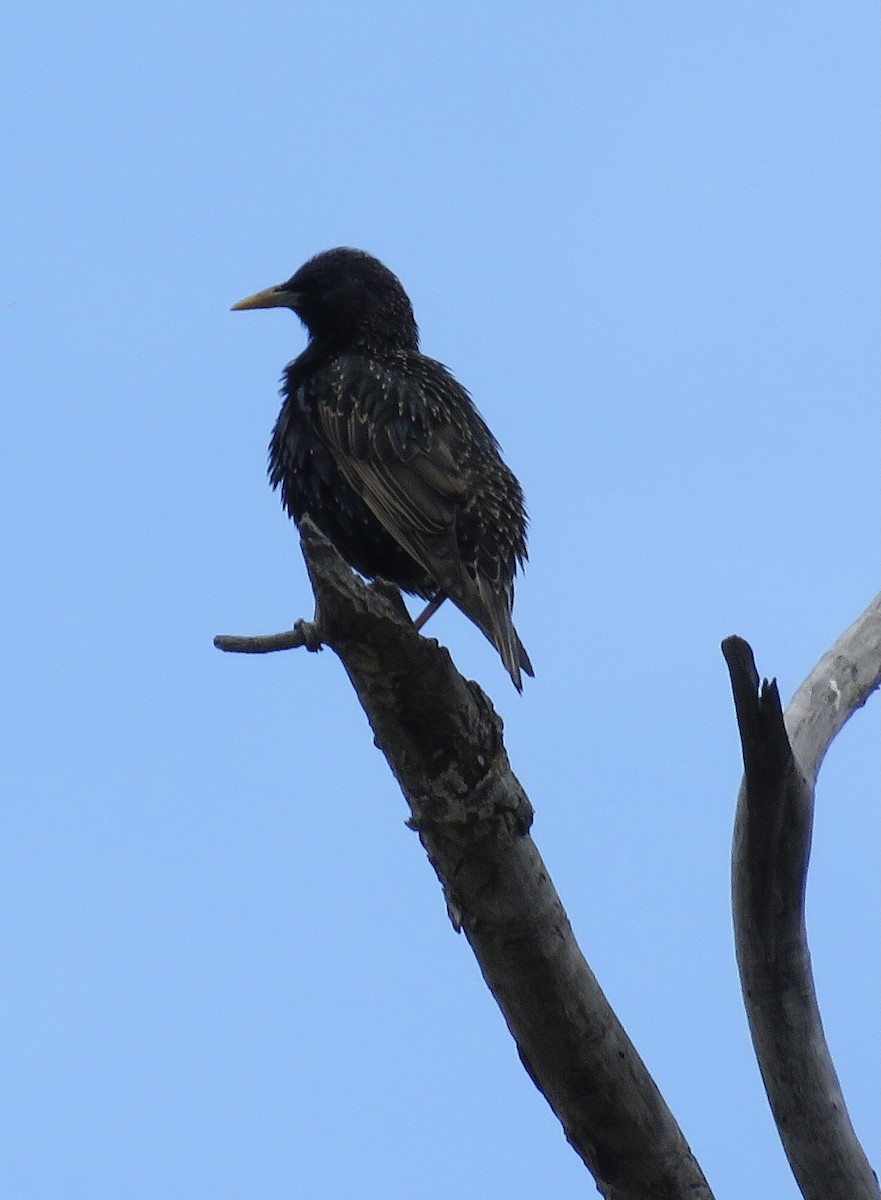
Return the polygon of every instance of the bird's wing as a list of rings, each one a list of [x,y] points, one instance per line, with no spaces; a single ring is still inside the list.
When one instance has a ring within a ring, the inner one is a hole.
[[[335,362],[332,379],[325,380],[316,409],[320,429],[343,475],[398,543],[436,579],[440,588],[455,597],[471,590],[472,582],[464,571],[456,536],[456,514],[468,490],[461,466],[467,438],[455,424],[441,420],[430,382],[394,371],[373,360],[353,357]]]
[[[466,393],[454,395],[461,386],[436,363],[422,370],[388,367],[375,360],[346,355],[313,380],[314,420],[342,475],[399,545],[431,575],[440,590],[471,618],[497,648],[518,690],[522,690],[521,669],[532,676],[530,661],[511,621],[512,582],[499,576],[499,563],[491,560],[483,571],[476,560],[487,531],[474,526],[470,492],[485,485],[469,426],[462,420],[450,420],[450,411],[467,412],[471,405]]]

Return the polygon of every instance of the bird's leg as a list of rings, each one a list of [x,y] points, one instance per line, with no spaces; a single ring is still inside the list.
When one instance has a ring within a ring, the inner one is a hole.
[[[444,593],[438,593],[429,603],[420,615],[413,621],[413,625],[416,630],[421,629],[429,619],[439,608],[447,597]]]

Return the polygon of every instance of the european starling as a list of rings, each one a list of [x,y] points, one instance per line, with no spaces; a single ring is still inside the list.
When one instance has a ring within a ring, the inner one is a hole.
[[[521,670],[533,676],[530,660],[512,624],[513,577],[526,558],[526,517],[521,486],[500,457],[498,444],[465,390],[442,364],[419,353],[418,329],[409,299],[397,277],[377,259],[362,251],[342,247],[316,255],[285,282],[238,301],[233,310],[286,307],[297,313],[309,333],[308,346],[284,371],[281,391],[284,401],[269,444],[269,478],[296,523],[307,513],[350,565],[368,578],[381,577],[431,602],[416,623],[418,628],[447,597],[480,628],[498,651],[517,689],[522,691]]]

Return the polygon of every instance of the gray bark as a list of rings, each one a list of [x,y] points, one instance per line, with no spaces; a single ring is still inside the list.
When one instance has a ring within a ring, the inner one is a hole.
[[[446,650],[417,633],[395,588],[360,581],[308,520],[301,522],[301,541],[316,599],[316,618],[281,634],[258,638],[218,637],[214,642],[224,650],[257,653],[300,646],[330,646],[341,660],[410,808],[411,822],[441,883],[453,926],[464,933],[515,1040],[522,1061],[607,1200],[712,1200],[712,1194],[674,1118],[603,994],[576,942],[567,917],[529,832],[533,810],[507,759],[499,717],[478,685],[458,675]],[[750,1025],[769,1099],[799,1186],[808,1200],[878,1200],[878,1185],[852,1130],[819,1020],[804,929],[804,894],[816,774],[831,739],[881,679],[881,596],[814,669],[794,698],[784,720],[775,683],[759,685],[751,650],[739,637],[722,643],[732,680],[745,764],[736,825],[733,881],[737,953]]]
[[[297,633],[244,646],[241,639],[215,639],[222,649],[266,651],[288,644],[329,645],[340,658],[411,810],[411,821],[439,878],[454,927],[464,933],[515,1040],[523,1065],[562,1123],[567,1139],[593,1174],[601,1194],[611,1200],[713,1200],[711,1192],[675,1120],[606,999],[578,947],[565,912],[529,832],[533,813],[528,799],[512,771],[502,742],[502,723],[481,688],[457,674],[447,651],[414,630],[397,593],[380,584],[368,586],[356,576],[306,519],[301,524],[301,539],[317,602],[316,621],[299,625]]]
[[[817,773],[830,742],[881,681],[881,595],[822,658],[794,696],[784,717],[775,680],[760,683],[751,649],[741,638],[728,638],[722,645],[731,677],[744,760],[744,776],[738,799],[732,862],[732,894],[737,960],[753,1043],[769,1101],[791,1168],[806,1200],[878,1200],[878,1182],[854,1133],[824,1034],[814,986],[805,925],[805,896]]]

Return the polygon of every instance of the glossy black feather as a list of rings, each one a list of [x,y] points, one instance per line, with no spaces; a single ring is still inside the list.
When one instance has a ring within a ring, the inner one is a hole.
[[[351,565],[368,578],[380,576],[425,599],[448,596],[495,644],[516,686],[521,689],[521,672],[534,673],[511,620],[514,575],[526,558],[526,518],[521,487],[500,457],[498,444],[466,392],[440,363],[421,354],[411,304],[397,278],[381,262],[359,251],[338,248],[311,259],[286,283],[241,303],[240,307],[288,306],[300,315],[311,336],[306,350],[285,369],[282,390],[284,401],[270,442],[269,469],[271,484],[280,488],[284,506],[296,522],[307,513]]]

